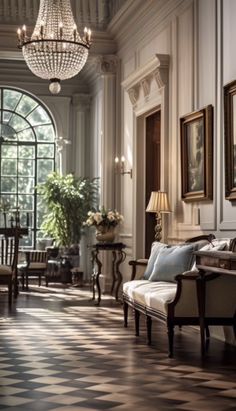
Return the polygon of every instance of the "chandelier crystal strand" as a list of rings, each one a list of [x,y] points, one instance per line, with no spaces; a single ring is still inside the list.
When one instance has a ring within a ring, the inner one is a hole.
[[[51,83],[49,87],[50,91],[54,94],[59,93],[61,88],[60,81],[71,78],[78,74],[86,63],[91,42],[91,30],[85,28],[83,38],[81,38],[75,23],[71,7],[70,0],[40,0],[40,6],[37,21],[31,37],[27,38],[27,30],[25,25],[20,29],[17,30],[18,40],[18,47],[22,49],[24,58],[30,70],[37,76],[43,79],[50,80]]]

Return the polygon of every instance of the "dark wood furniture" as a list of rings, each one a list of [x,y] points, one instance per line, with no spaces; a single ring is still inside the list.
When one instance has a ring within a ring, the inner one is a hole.
[[[91,259],[93,267],[92,282],[92,287],[93,295],[92,299],[95,300],[95,291],[97,287],[98,296],[97,303],[99,306],[101,299],[101,291],[100,282],[99,278],[102,272],[102,263],[100,259],[99,260],[99,255],[100,251],[112,251],[112,276],[111,295],[115,293],[116,300],[118,300],[119,294],[119,289],[123,279],[122,275],[120,271],[120,264],[124,261],[126,257],[126,253],[124,251],[126,245],[120,242],[118,243],[98,243],[92,246],[91,255]]]
[[[27,250],[23,249],[18,251],[25,254],[25,262],[18,264],[18,271],[21,276],[22,290],[29,291],[29,279],[33,277],[38,277],[38,285],[41,286],[42,275],[44,275],[47,268],[47,262],[49,254],[48,250],[37,250],[31,249]]]
[[[196,280],[197,288],[199,315],[199,320],[201,339],[201,350],[203,355],[205,354],[206,344],[206,339],[208,340],[210,336],[208,327],[211,325],[233,326],[234,334],[236,339],[236,257],[236,253],[231,251],[195,251],[196,259],[196,264],[200,274]],[[223,299],[226,298],[229,308],[226,312]],[[207,301],[213,297],[216,301],[208,302]],[[218,287],[215,287],[215,283],[218,278]],[[220,277],[225,280],[220,282]],[[232,277],[235,277],[235,281],[232,281]],[[215,295],[211,295],[212,291]]]
[[[8,299],[10,306],[12,302],[12,291],[13,289],[15,299],[18,294],[18,287],[17,264],[18,258],[19,240],[22,235],[28,235],[28,228],[23,228],[16,226],[17,227],[1,228],[0,229],[0,285],[7,285],[8,289]]]
[[[47,287],[50,282],[53,283],[61,283],[63,284],[72,283],[72,274],[71,270],[72,266],[68,258],[66,257],[62,257],[54,258],[51,256],[48,260],[47,266],[47,270],[45,274],[46,285]]]
[[[137,337],[139,334],[139,320],[140,314],[144,314],[146,316],[147,338],[148,344],[151,344],[152,325],[152,319],[157,319],[162,321],[167,325],[167,329],[169,346],[169,357],[173,357],[174,335],[174,330],[175,326],[192,325],[200,325],[200,317],[198,312],[197,287],[197,281],[200,277],[198,271],[189,271],[189,272],[177,275],[175,278],[177,285],[176,289],[173,294],[173,298],[167,302],[165,310],[153,309],[150,305],[141,303],[135,299],[123,290],[124,312],[124,326],[128,327],[128,309],[129,305],[134,311],[135,319],[135,332]],[[147,260],[133,260],[128,263],[132,266],[131,282],[136,279],[136,274],[141,267],[143,274],[147,265]],[[186,240],[186,244],[191,243],[195,243],[204,240],[211,243],[215,236],[211,234],[209,235],[203,235]],[[161,289],[160,299],[161,303],[163,299],[162,291]],[[168,284],[173,287],[173,282]],[[204,347],[202,347],[202,353],[204,353]],[[209,331],[207,328],[207,335],[209,335]],[[200,286],[198,292],[201,292]]]

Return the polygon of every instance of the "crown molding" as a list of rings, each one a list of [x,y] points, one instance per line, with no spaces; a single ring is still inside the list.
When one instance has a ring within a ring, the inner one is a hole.
[[[194,0],[147,0],[143,1],[135,0],[128,0],[114,18],[112,20],[108,26],[108,30],[112,35],[118,44],[119,51],[133,47],[135,40],[137,46],[145,41],[147,42],[153,38],[154,33],[158,34],[166,28],[173,17],[182,13]],[[145,35],[145,39],[144,39],[142,30],[138,30],[139,27],[143,27],[146,26]],[[132,41],[132,46],[130,45]]]

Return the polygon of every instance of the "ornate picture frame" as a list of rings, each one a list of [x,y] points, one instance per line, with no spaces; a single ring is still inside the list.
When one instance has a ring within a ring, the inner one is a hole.
[[[213,196],[213,105],[209,105],[198,111],[193,112],[180,118],[181,155],[181,171],[182,193],[182,199],[186,202],[200,201],[207,200],[212,200]]]
[[[224,132],[225,154],[225,197],[227,200],[234,201],[236,200],[236,80],[224,86]]]

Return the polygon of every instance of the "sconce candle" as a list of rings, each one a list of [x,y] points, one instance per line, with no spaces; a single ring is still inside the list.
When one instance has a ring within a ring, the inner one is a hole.
[[[131,179],[132,177],[132,169],[125,171],[125,157],[123,156],[122,155],[120,160],[119,157],[116,156],[115,159],[115,171],[116,173],[120,173],[122,175],[129,174],[130,176]]]

